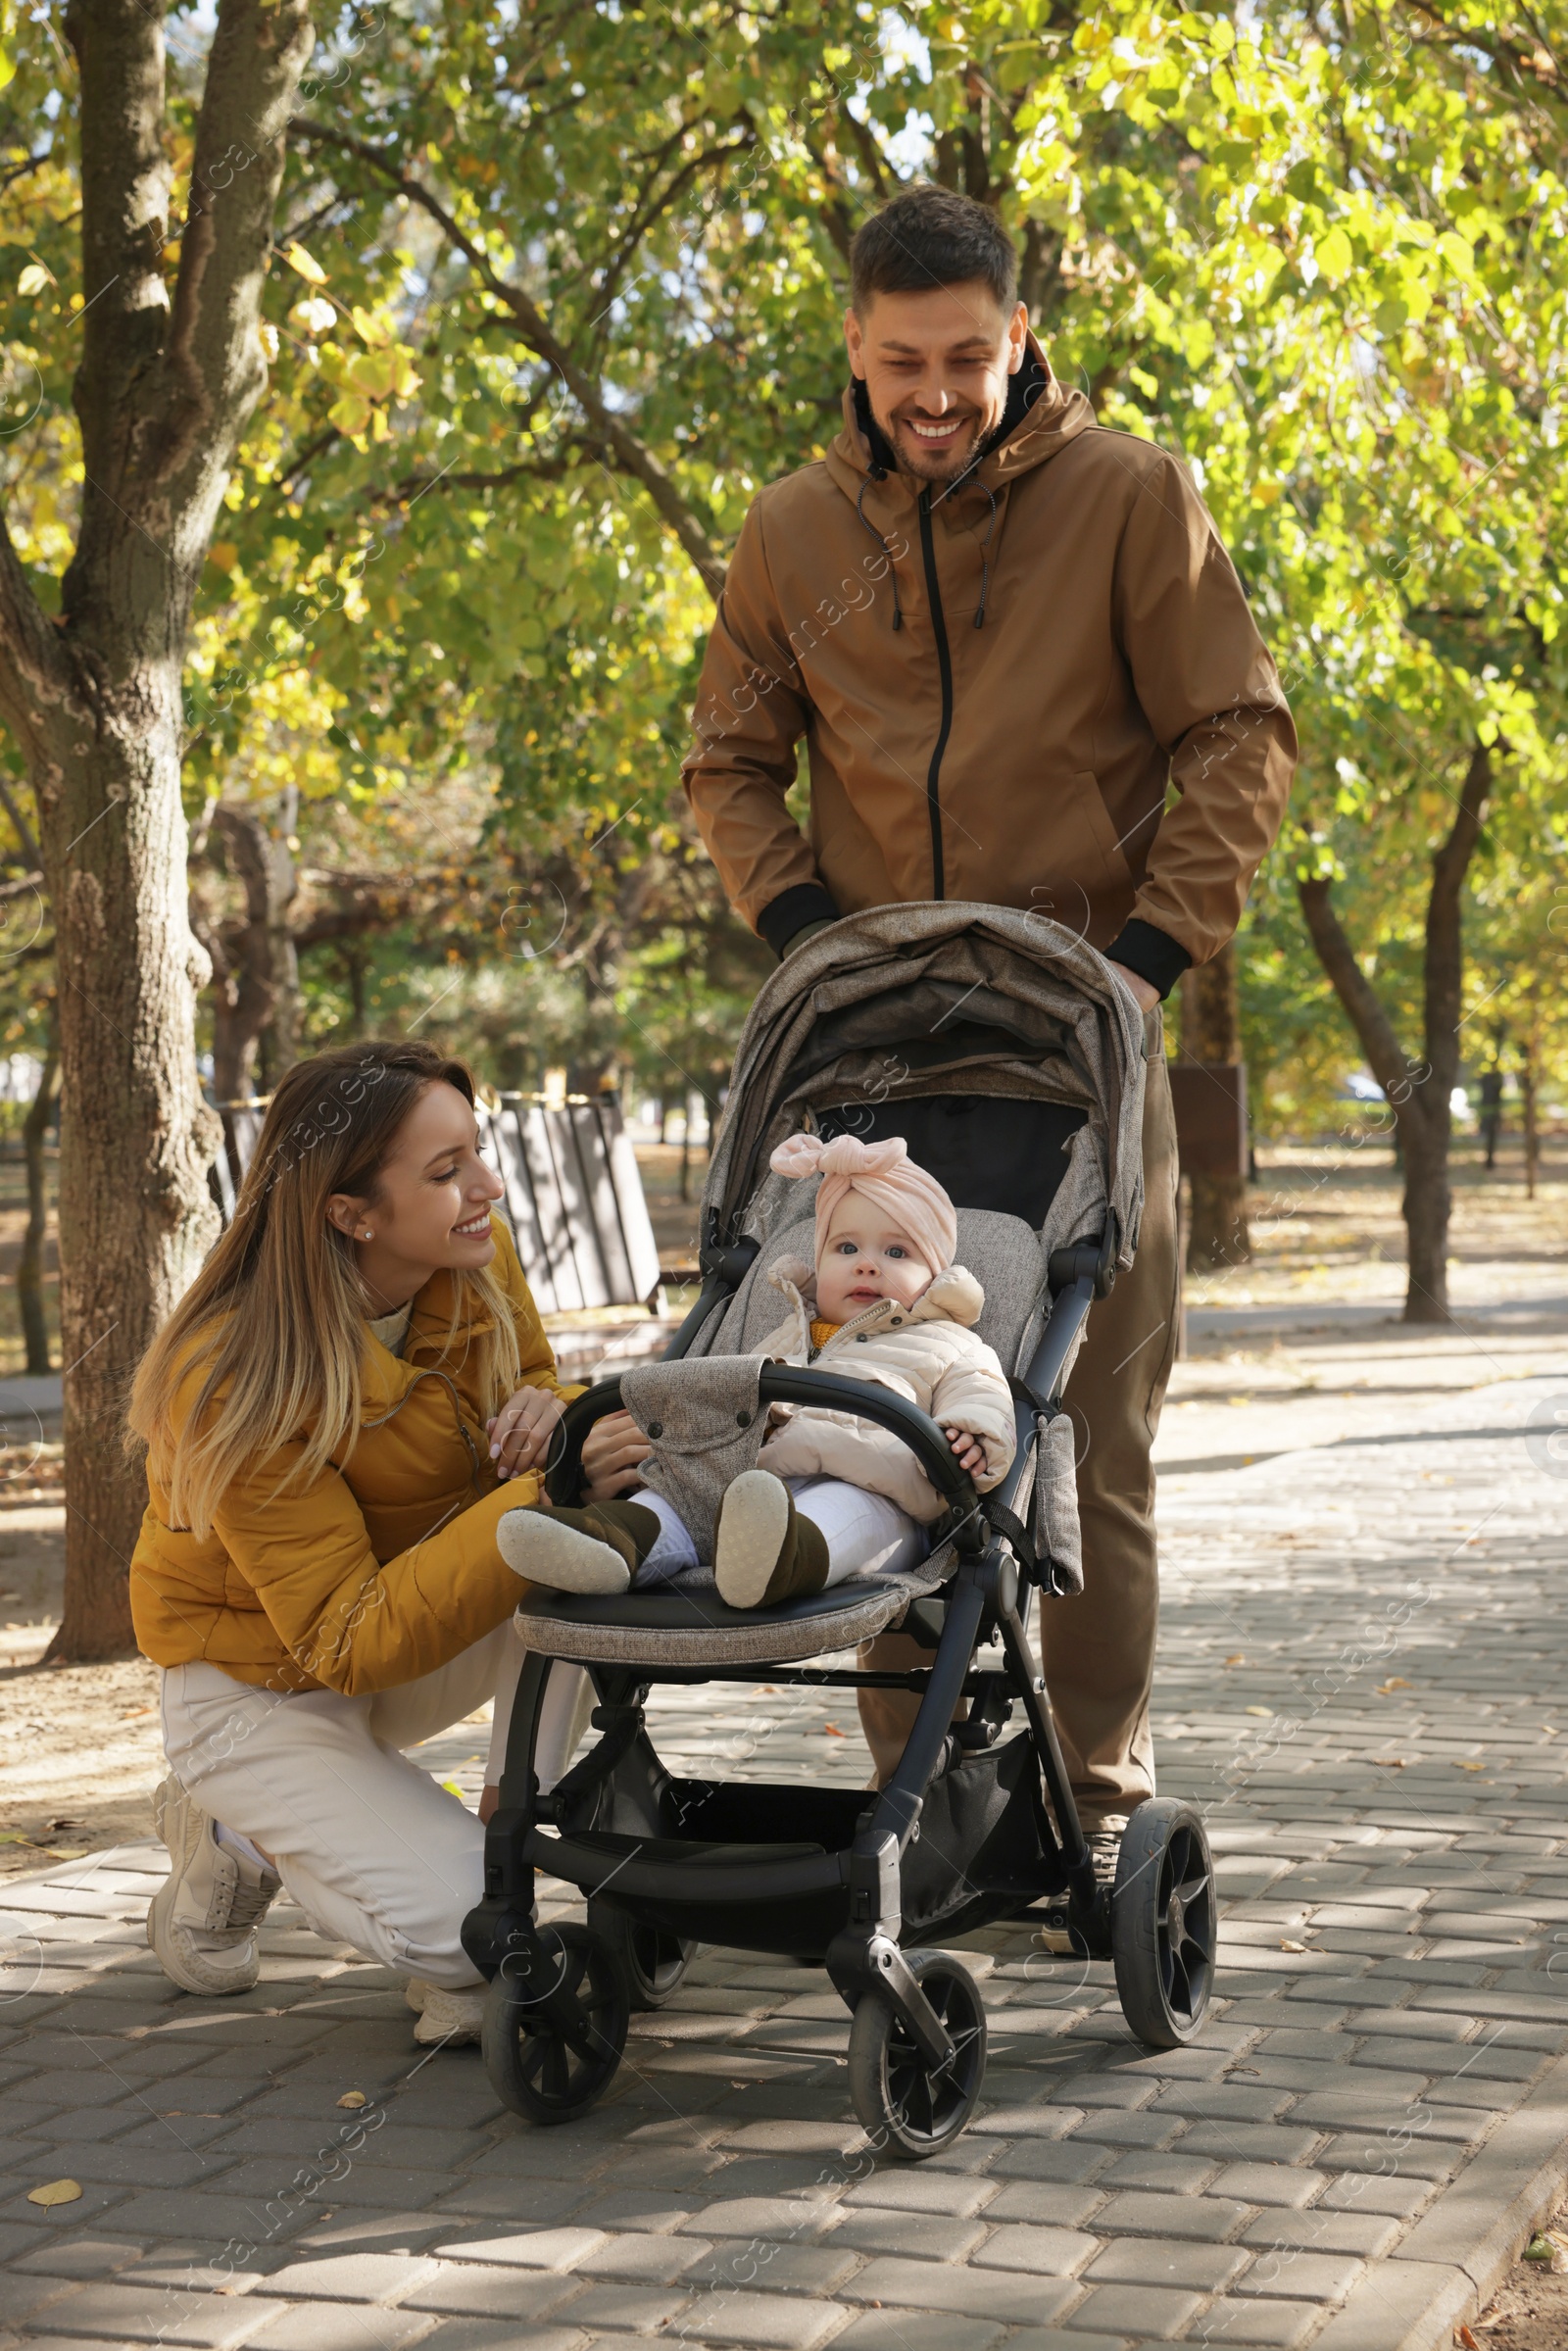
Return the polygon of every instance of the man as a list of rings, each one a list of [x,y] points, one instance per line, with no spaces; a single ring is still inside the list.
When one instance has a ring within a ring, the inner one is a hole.
[[[747,515],[709,644],[684,782],[705,842],[737,910],[781,955],[839,915],[894,902],[954,899],[1043,910],[1102,951],[1147,1016],[1146,1207],[1136,1265],[1094,1309],[1066,1399],[1078,1424],[1086,1592],[1044,1610],[1045,1667],[1068,1766],[1102,1876],[1108,1873],[1129,1808],[1154,1789],[1148,1713],[1158,1601],[1151,1449],[1176,1341],[1176,1148],[1157,1005],[1184,970],[1214,955],[1234,933],[1251,877],[1278,828],[1296,757],[1295,733],[1276,671],[1251,620],[1241,584],[1184,466],[1152,444],[1098,426],[1087,398],[1056,383],[1016,297],[1016,255],[987,208],[933,186],[905,192],[859,229],[853,248],[844,425],[825,457],[761,491]],[[880,1774],[892,1767],[913,1714],[903,1694],[861,1692],[861,1715]],[[809,841],[785,807],[804,735],[810,764]],[[903,1636],[874,1643],[875,1665],[919,1661]]]

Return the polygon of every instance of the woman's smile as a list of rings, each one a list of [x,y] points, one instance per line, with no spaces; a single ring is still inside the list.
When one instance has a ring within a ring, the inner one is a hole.
[[[491,1228],[491,1213],[487,1208],[471,1220],[452,1228],[454,1237],[477,1237],[490,1234]]]

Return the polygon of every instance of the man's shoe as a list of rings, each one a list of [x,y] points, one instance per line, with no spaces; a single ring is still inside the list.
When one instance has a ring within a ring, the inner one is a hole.
[[[480,2042],[486,1995],[484,1986],[453,1991],[415,1979],[405,1987],[409,2005],[418,2011],[413,2038],[422,2046],[463,2046]]]
[[[170,1979],[193,1995],[229,1996],[252,1989],[259,1977],[258,1927],[281,1886],[275,1871],[258,1867],[218,1843],[215,1823],[172,1775],[161,1784],[154,1795],[154,1826],[171,1853],[171,1873],[149,1905],[147,1938]]]
[[[1101,1958],[1109,1956],[1110,1902],[1117,1869],[1125,1817],[1111,1816],[1084,1833],[1096,1885],[1096,1896],[1092,1915],[1086,1918],[1065,1891],[1037,1915],[1041,1921],[1038,1937],[1043,1948],[1058,1956],[1073,1955]]]
[[[767,1470],[754,1469],[737,1476],[724,1494],[715,1529],[714,1574],[719,1595],[727,1605],[739,1609],[772,1606],[824,1590],[827,1582],[829,1559],[827,1541],[816,1524],[797,1513],[793,1496],[785,1483]]]
[[[520,1578],[545,1588],[591,1595],[615,1595],[627,1590],[635,1572],[654,1547],[662,1529],[658,1516],[641,1504],[609,1500],[577,1509],[557,1509],[535,1504],[506,1513],[497,1524],[497,1543],[504,1560]]]

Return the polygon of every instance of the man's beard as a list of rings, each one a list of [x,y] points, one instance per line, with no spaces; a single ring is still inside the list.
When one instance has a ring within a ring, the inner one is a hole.
[[[967,428],[949,450],[935,451],[924,446],[906,418],[896,421],[879,417],[875,419],[896,458],[900,470],[916,479],[932,482],[950,482],[972,463],[984,436],[984,420],[978,415],[966,419]]]

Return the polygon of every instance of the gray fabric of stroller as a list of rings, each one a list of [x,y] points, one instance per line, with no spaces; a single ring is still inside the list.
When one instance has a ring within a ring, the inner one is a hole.
[[[613,1609],[604,1603],[584,1603],[580,1614],[565,1614],[565,1595],[544,1595],[548,1608],[524,1601],[515,1619],[525,1646],[542,1654],[612,1664],[660,1666],[786,1665],[850,1649],[900,1624],[911,1602],[938,1589],[952,1574],[956,1555],[948,1543],[919,1566],[903,1574],[852,1580],[836,1587],[828,1597],[836,1603],[828,1612],[796,1617],[773,1610],[760,1613],[756,1622],[737,1621],[741,1612],[721,1611],[729,1622],[710,1621],[705,1611],[717,1600],[710,1570],[696,1571],[669,1589],[666,1623],[656,1629],[613,1621]]]
[[[1121,1266],[1132,1264],[1142,1208],[1143,1017],[1103,957],[1061,925],[1022,911],[957,901],[872,908],[807,941],[769,977],[755,1004],[733,1067],[727,1112],[705,1187],[704,1211],[717,1210],[722,1235],[771,1237],[795,1182],[769,1173],[768,1156],[779,1141],[811,1122],[814,1109],[958,1092],[1055,1102],[1084,1108],[1087,1120],[1068,1145],[1068,1167],[1042,1229],[1044,1250],[1100,1237],[1107,1203],[1116,1215]]]
[[[688,1360],[632,1367],[620,1376],[621,1402],[655,1448],[641,1470],[644,1482],[673,1505],[693,1539],[700,1560],[711,1562],[718,1506],[733,1480],[754,1467],[765,1433],[766,1416],[759,1400],[760,1359],[730,1354],[694,1362]]]
[[[1084,1590],[1081,1532],[1076,1491],[1075,1427],[1070,1415],[1063,1410],[1049,1418],[1037,1414],[1037,1445],[1033,1509],[1028,1527],[1037,1555],[1050,1559],[1056,1569],[1058,1584],[1077,1593]]]

